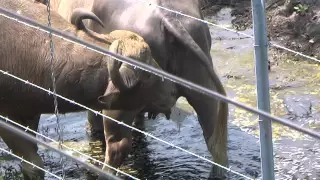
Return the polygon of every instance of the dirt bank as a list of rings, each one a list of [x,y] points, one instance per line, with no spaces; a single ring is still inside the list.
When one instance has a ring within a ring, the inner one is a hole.
[[[319,59],[320,55],[320,0],[266,0],[268,35],[269,40],[273,41],[288,48],[301,52],[305,54]],[[236,0],[220,1],[204,0],[204,4],[203,13],[207,16],[211,16],[218,12],[222,8],[227,6],[233,8],[231,13],[234,19],[232,20],[233,28],[241,31],[252,27],[251,0]],[[270,60],[273,61],[277,58],[270,56]],[[289,53],[290,56],[295,54]],[[276,49],[272,48],[272,52]]]

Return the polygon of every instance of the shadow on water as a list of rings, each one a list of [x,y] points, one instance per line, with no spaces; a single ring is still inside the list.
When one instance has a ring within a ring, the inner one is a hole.
[[[271,103],[272,114],[290,119],[302,125],[319,130],[320,100],[319,91],[316,85],[320,83],[319,66],[301,61],[293,61],[285,55],[277,56],[272,55],[272,59],[278,59],[277,65],[273,67],[270,73]],[[155,179],[159,180],[176,179],[205,179],[209,176],[211,165],[193,156],[180,151],[137,132],[133,132],[134,136],[133,151],[120,169],[141,179]],[[212,55],[214,64],[224,83],[229,97],[246,104],[256,107],[255,79],[252,40],[218,28],[210,27],[212,39]],[[319,142],[273,122],[273,133],[275,160],[276,179],[286,179],[302,178],[319,179],[320,163]],[[257,116],[230,105],[229,132],[229,140],[228,149],[230,166],[234,170],[254,178],[261,178],[259,141],[258,137],[259,131]],[[145,119],[142,129],[155,136],[199,155],[210,159],[195,112],[188,104],[184,98],[180,98],[177,104],[178,107],[169,121],[161,115],[154,120]],[[85,133],[86,113],[72,113],[62,116],[61,124],[64,129],[63,137],[66,145],[103,161],[104,157],[104,149],[99,141],[91,141]],[[81,166],[67,160],[64,169],[67,179],[96,179],[96,175],[89,172]],[[62,174],[59,155],[50,151],[40,148],[39,152],[44,160],[46,169],[58,175]],[[38,131],[56,140],[57,136],[55,131],[56,121],[52,115],[42,115]],[[10,156],[0,154],[0,180],[4,177],[6,168],[13,167],[19,176],[19,163]],[[209,20],[222,25],[231,28],[231,23],[230,9],[224,8]],[[88,159],[70,151],[66,151],[84,160],[90,162]],[[231,173],[229,179],[242,179]],[[243,32],[252,35],[252,29]],[[6,147],[4,143],[0,140],[0,147]],[[55,178],[45,176],[50,180]]]

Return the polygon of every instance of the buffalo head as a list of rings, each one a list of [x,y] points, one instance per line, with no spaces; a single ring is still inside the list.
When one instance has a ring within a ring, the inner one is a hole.
[[[141,109],[147,105],[152,106],[155,111],[163,112],[171,108],[175,102],[175,85],[171,82],[166,80],[162,81],[159,77],[155,75],[117,60],[107,55],[106,58],[110,78],[107,89],[104,95],[99,97],[98,101],[105,106],[107,105],[108,109],[122,109],[124,110]],[[122,38],[119,36],[117,40],[113,41],[109,48],[110,51],[145,63],[159,69],[161,68],[153,58],[148,44],[139,36],[131,32],[125,31]],[[119,30],[115,33],[110,33],[110,35],[115,34],[120,35]]]

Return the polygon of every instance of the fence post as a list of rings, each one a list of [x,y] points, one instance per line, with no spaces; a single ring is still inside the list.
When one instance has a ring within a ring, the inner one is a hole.
[[[270,113],[270,99],[269,90],[268,67],[268,47],[266,23],[264,0],[251,0],[252,7],[252,11],[254,34],[254,51],[256,64],[255,69],[257,85],[257,94],[258,108],[266,112]],[[274,163],[273,152],[272,135],[271,120],[259,115],[260,139],[260,148],[261,158],[262,174],[263,180],[274,180]]]

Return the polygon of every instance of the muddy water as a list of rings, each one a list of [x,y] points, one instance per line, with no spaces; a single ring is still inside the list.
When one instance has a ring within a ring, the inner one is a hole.
[[[320,66],[301,61],[293,61],[286,56],[276,56],[279,63],[270,71],[271,103],[272,113],[277,116],[289,118],[295,122],[308,127],[320,130],[319,118],[320,114],[319,88],[316,88],[320,80]],[[209,176],[210,164],[190,155],[168,146],[149,137],[144,136],[138,133],[134,133],[134,150],[121,169],[141,179],[205,179]],[[253,51],[252,47],[253,41],[231,32],[226,31],[211,26],[212,44],[212,56],[216,67],[228,91],[228,95],[236,100],[256,107],[256,101]],[[273,134],[275,159],[276,179],[320,179],[320,151],[320,145],[319,141],[303,135],[280,125],[273,123]],[[229,124],[229,142],[228,149],[230,164],[233,170],[237,171],[253,178],[261,178],[259,152],[259,141],[258,137],[259,131],[257,117],[231,105]],[[204,157],[210,158],[202,134],[196,115],[185,99],[181,97],[178,104],[180,111],[173,115],[169,121],[163,117],[159,117],[155,120],[146,120],[143,129],[149,133]],[[72,113],[62,116],[61,123],[64,128],[63,136],[66,145],[99,159],[103,159],[103,151],[99,143],[89,140],[84,129],[85,125],[86,113]],[[64,171],[67,179],[96,179],[95,175],[87,171],[80,166],[66,159]],[[9,174],[17,174],[16,179],[20,176],[18,162],[5,154],[0,154],[0,179]],[[46,168],[57,175],[62,174],[59,156],[55,153],[41,148],[39,152],[44,160]],[[52,138],[57,139],[55,131],[56,124],[53,115],[42,115],[39,130],[42,133]],[[223,9],[219,14],[208,19],[222,25],[230,27],[230,9]],[[230,174],[230,179],[241,179],[240,177]],[[85,161],[89,160],[74,153],[72,153]],[[252,30],[248,30],[244,32],[252,35]],[[47,174],[46,179],[55,179]],[[0,147],[5,147],[4,143],[0,142]]]

